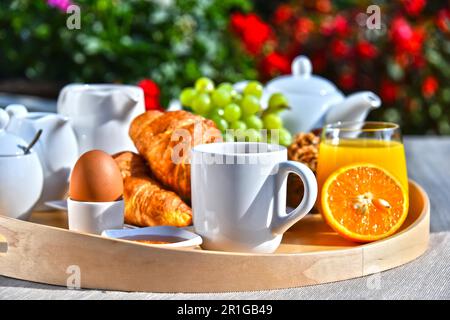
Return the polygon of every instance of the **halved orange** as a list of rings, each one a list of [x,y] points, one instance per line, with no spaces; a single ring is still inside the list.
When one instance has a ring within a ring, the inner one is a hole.
[[[347,239],[358,242],[368,242],[378,240],[390,236],[399,229],[407,217],[409,204],[407,191],[395,177],[382,168],[368,163],[359,163],[340,168],[331,174],[322,187],[321,200],[322,214],[325,220],[334,230]]]

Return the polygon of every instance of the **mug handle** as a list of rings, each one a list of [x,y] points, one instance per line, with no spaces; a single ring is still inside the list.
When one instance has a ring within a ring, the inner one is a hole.
[[[278,194],[275,197],[275,214],[273,215],[270,227],[273,234],[282,234],[290,228],[294,224],[306,215],[314,206],[317,196],[318,190],[317,181],[312,171],[305,165],[301,163],[293,161],[285,161],[278,164],[278,170],[276,174],[276,189]],[[301,203],[292,211],[288,214],[284,212],[286,198],[281,196],[286,193],[282,192],[282,187],[289,173],[293,173],[299,176],[304,185],[304,194]]]

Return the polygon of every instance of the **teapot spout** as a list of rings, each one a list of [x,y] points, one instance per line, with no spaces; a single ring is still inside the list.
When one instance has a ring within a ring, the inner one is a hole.
[[[326,124],[331,123],[347,121],[364,121],[370,111],[377,108],[381,106],[381,99],[377,95],[372,92],[368,91],[364,91],[349,95],[345,100],[338,104],[333,106],[326,116],[325,120]]]
[[[62,128],[66,126],[70,126],[69,118],[64,116],[61,116],[56,119],[56,127],[58,128]]]
[[[121,90],[116,90],[108,99],[113,102],[112,105],[112,112],[114,112],[117,117],[121,119],[125,116],[132,114],[136,107],[139,103],[144,101],[144,94],[141,88],[135,89],[137,88],[131,88],[127,87]]]

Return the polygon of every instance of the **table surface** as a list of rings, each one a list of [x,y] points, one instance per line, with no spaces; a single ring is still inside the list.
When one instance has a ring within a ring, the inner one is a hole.
[[[69,290],[65,288],[17,280],[0,276],[0,299],[373,299],[450,299],[450,142],[450,137],[416,137],[411,136],[404,139],[405,144],[409,177],[419,183],[427,192],[431,201],[431,236],[429,249],[424,255],[409,264],[384,272],[366,277],[327,284],[298,288],[265,291],[195,294],[180,294],[137,293],[91,290]]]

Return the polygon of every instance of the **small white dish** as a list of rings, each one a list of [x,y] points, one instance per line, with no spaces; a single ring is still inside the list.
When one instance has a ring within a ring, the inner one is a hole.
[[[68,209],[68,220],[69,230],[97,234],[101,234],[104,230],[113,229],[122,229],[124,224],[124,202],[123,200],[108,202],[88,202],[76,201],[69,198],[67,201]]]
[[[169,226],[156,226],[154,227],[148,227],[133,229],[111,230],[106,230],[102,232],[102,236],[115,239],[128,240],[132,241],[141,240],[148,240],[167,241],[171,243],[157,244],[152,244],[146,243],[147,245],[169,247],[185,248],[198,246],[202,244],[202,238],[198,235],[192,232],[180,228]],[[180,241],[173,242],[175,238]]]

